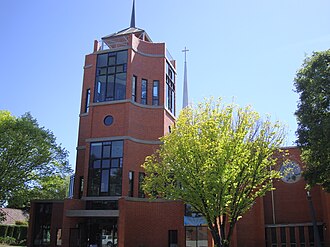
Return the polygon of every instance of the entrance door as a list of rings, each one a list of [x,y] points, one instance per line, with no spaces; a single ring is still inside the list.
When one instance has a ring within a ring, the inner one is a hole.
[[[88,232],[89,246],[92,247],[117,247],[118,242],[117,225],[117,218],[109,218],[105,219],[90,219],[89,227]]]

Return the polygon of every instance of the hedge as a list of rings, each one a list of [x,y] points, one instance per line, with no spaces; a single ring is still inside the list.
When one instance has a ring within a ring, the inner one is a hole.
[[[27,228],[29,228],[25,225],[0,225],[0,237],[4,238],[7,237],[12,237],[19,241],[24,240],[27,238]]]

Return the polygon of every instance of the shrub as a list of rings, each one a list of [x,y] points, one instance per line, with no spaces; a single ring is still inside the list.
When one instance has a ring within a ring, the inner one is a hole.
[[[0,237],[0,243],[9,244],[7,245],[12,245],[16,244],[16,239],[12,237],[7,236],[5,237]]]

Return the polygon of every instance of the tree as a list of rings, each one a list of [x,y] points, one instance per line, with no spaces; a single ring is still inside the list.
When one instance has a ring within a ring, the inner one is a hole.
[[[171,133],[161,138],[163,143],[155,154],[147,157],[143,166],[146,173],[143,188],[148,195],[154,198],[164,198],[174,200],[181,200],[203,215],[206,220],[216,246],[229,246],[234,227],[237,222],[253,205],[257,197],[263,196],[267,191],[272,190],[272,179],[280,177],[279,172],[272,169],[276,161],[272,155],[283,141],[284,129],[277,123],[273,124],[268,120],[262,121],[257,113],[253,111],[248,107],[242,108],[232,105],[221,106],[221,101],[208,100],[195,107],[182,110]]]
[[[43,194],[54,186],[50,181],[56,181],[56,186],[60,186],[64,181],[65,177],[72,171],[67,160],[68,155],[66,150],[56,143],[56,139],[51,131],[40,127],[35,119],[28,113],[18,118],[13,116],[7,111],[0,111],[0,199],[2,202],[20,200],[14,196],[21,196],[26,199],[36,199],[35,197],[31,198],[27,196],[34,190],[42,189],[39,195]]]
[[[299,101],[295,114],[297,118],[298,126],[296,133],[298,138],[296,142],[302,151],[302,158],[306,165],[306,168],[303,174],[309,185],[312,186],[318,184],[322,185],[324,189],[330,192],[330,50],[320,52],[315,52],[309,57],[305,59],[301,68],[298,72],[294,80],[296,91],[299,95]]]
[[[19,190],[15,190],[10,198],[7,203],[8,203],[7,207],[12,208],[29,208],[31,200],[38,199],[45,199],[60,200],[66,198],[68,194],[69,185],[70,181],[70,176],[63,177],[62,175],[52,175],[35,179],[35,186],[31,187],[27,186]]]

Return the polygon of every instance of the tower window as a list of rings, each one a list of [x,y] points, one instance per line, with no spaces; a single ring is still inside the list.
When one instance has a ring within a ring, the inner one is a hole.
[[[99,54],[97,60],[96,80],[95,89],[94,102],[100,102],[117,100],[121,100],[126,98],[126,82],[127,60],[127,50],[123,50],[125,51],[112,52],[104,54]]]
[[[89,110],[90,100],[90,89],[87,89],[86,94],[85,108],[84,111],[86,114]]]
[[[143,79],[142,78],[141,85],[141,104],[147,104],[147,80]]]
[[[173,114],[175,115],[175,75],[174,71],[168,63],[166,63],[166,100],[165,105],[166,103],[166,108]]]
[[[133,197],[134,195],[134,171],[129,171],[128,177],[129,181],[129,186],[128,195],[129,197]]]
[[[113,122],[113,117],[110,115],[106,116],[104,119],[104,123],[106,126],[110,126]]]
[[[123,141],[112,141],[110,142],[101,142],[91,143],[90,150],[89,174],[88,181],[88,196],[121,196],[122,179],[123,147]]]
[[[136,90],[137,78],[138,77],[134,76],[132,78],[132,99],[135,103],[136,101]]]
[[[159,82],[158,80],[154,80],[153,83],[152,99],[152,104],[155,105],[159,105]]]

